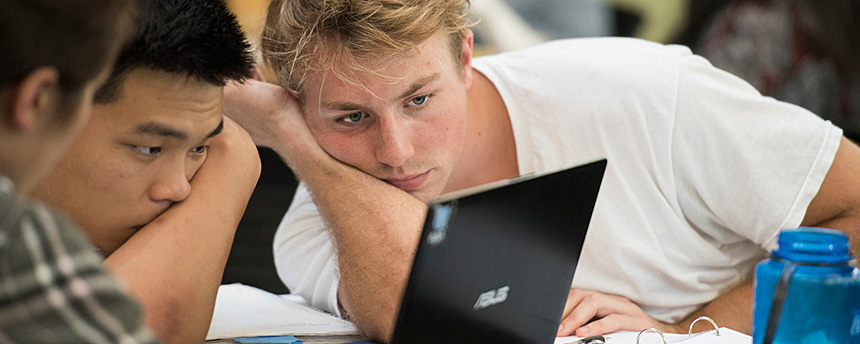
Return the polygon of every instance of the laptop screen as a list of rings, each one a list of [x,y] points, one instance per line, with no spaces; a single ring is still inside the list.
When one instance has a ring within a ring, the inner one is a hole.
[[[600,159],[575,166],[493,183],[445,195],[430,203],[422,234],[402,302],[392,343],[553,343],[556,334],[606,166],[606,159]]]

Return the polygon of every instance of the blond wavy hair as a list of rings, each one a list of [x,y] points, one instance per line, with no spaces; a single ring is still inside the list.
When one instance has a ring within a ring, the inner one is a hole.
[[[374,63],[411,50],[438,32],[443,32],[449,35],[449,45],[455,61],[461,61],[462,40],[472,23],[467,17],[472,0],[272,0],[269,4],[265,27],[261,35],[261,45],[264,61],[276,75],[281,84],[302,96],[305,79],[311,74],[330,70],[341,80],[365,88],[357,80],[358,75],[378,75]]]

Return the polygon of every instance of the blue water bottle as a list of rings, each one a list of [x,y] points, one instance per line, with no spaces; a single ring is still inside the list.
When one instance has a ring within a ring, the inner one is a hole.
[[[772,257],[759,263],[755,271],[753,319],[753,344],[860,344],[860,272],[855,266],[848,238],[843,232],[829,229],[803,227],[795,230],[786,230],[780,233],[778,240],[778,249],[772,252]]]

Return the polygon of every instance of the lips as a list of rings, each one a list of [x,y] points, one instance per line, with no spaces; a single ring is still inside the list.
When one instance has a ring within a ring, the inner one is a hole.
[[[409,176],[405,178],[399,179],[385,179],[386,182],[400,189],[405,191],[409,191],[417,189],[423,185],[426,181],[429,175],[429,171],[416,175]]]

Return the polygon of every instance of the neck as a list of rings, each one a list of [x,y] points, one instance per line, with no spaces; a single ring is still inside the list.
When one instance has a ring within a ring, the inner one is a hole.
[[[499,180],[515,177],[519,175],[514,137],[509,116],[503,100],[492,82],[479,72],[473,69],[474,79],[467,95],[468,103],[467,116],[467,139],[466,144],[446,187],[444,193],[450,192]]]
[[[26,185],[22,185],[23,165],[28,163],[21,161],[22,155],[19,149],[13,149],[18,148],[22,147],[16,144],[14,139],[9,140],[8,132],[2,132],[0,138],[0,175],[2,175],[9,179],[15,186],[15,191],[17,192]]]
[[[27,195],[36,184],[42,179],[49,169],[54,164],[54,160],[46,157],[47,152],[51,152],[55,147],[45,144],[53,139],[50,135],[56,136],[56,133],[41,135],[17,132],[3,127],[0,131],[0,173],[9,179],[15,186],[15,193],[21,195]]]

